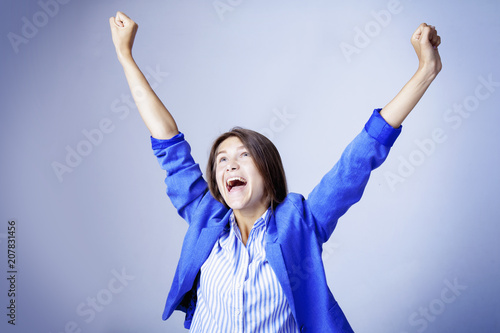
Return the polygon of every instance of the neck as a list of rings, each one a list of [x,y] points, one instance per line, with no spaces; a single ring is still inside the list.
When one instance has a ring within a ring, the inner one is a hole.
[[[242,241],[245,246],[247,242],[249,234],[252,228],[255,223],[264,213],[268,208],[265,204],[255,209],[249,210],[233,210],[234,216],[237,224],[240,230]]]

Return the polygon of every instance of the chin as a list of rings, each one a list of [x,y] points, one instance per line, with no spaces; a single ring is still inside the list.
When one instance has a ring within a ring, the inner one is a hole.
[[[234,210],[240,210],[244,208],[245,208],[246,205],[244,203],[231,201],[225,200],[226,203],[228,207]]]

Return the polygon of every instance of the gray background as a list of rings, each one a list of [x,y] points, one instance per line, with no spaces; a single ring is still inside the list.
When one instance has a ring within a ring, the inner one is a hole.
[[[166,323],[160,319],[186,227],[165,196],[164,175],[152,153],[149,134],[135,108],[128,105],[129,90],[112,46],[108,18],[120,9],[140,24],[133,53],[140,67],[148,73],[158,95],[170,109],[193,148],[194,156],[204,170],[212,139],[236,124],[260,131],[271,137],[282,154],[291,191],[307,194],[336,161],[347,144],[359,132],[374,108],[385,106],[414,73],[418,62],[408,39],[421,21],[435,25],[443,40],[440,50],[444,68],[409,118],[386,163],[374,172],[362,200],[342,218],[332,238],[325,246],[325,266],[330,286],[356,332],[500,332],[499,197],[499,105],[500,1],[268,1],[256,0],[142,1],[7,1],[0,4],[2,107],[0,115],[1,182],[0,219],[0,331],[5,332],[183,332],[183,313],[177,312]],[[17,326],[7,325],[7,220],[17,220]],[[84,155],[67,165],[68,152],[79,149]],[[67,168],[59,177],[53,166],[59,163]],[[349,55],[342,53],[347,44],[358,51]],[[101,124],[107,132],[100,137],[95,130]],[[123,273],[128,277],[122,283],[114,277]],[[93,144],[84,133],[93,133]],[[486,87],[483,80],[497,82]],[[90,304],[96,298],[95,311]]]

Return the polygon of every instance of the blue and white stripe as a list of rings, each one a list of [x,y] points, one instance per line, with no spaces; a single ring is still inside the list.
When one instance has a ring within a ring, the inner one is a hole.
[[[266,259],[265,248],[266,222],[270,212],[269,208],[255,223],[249,235],[246,246],[242,244],[240,231],[232,213],[230,220],[230,228],[226,229],[214,246],[210,255],[201,268],[201,273],[197,288],[197,304],[191,327],[190,332],[265,332],[298,332],[298,330],[286,298],[274,272]]]

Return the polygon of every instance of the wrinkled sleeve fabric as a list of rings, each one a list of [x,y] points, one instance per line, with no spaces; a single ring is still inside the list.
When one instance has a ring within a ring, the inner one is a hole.
[[[360,200],[372,171],[381,165],[385,160],[393,144],[401,132],[402,126],[395,129],[386,122],[380,114],[380,109],[375,109],[363,129],[346,148],[342,154],[340,159],[313,190],[306,200],[306,204],[314,218],[315,228],[318,237],[324,242],[328,240],[336,226],[338,220],[352,205]]]
[[[196,210],[205,195],[209,193],[207,184],[203,177],[202,173],[199,166],[194,160],[191,154],[191,147],[185,139],[183,133],[178,133],[177,135],[168,140],[158,139],[151,136],[151,142],[153,151],[162,169],[166,170],[166,174],[165,183],[167,187],[166,191],[169,198],[181,217],[189,223],[192,221],[192,217],[196,214]]]

